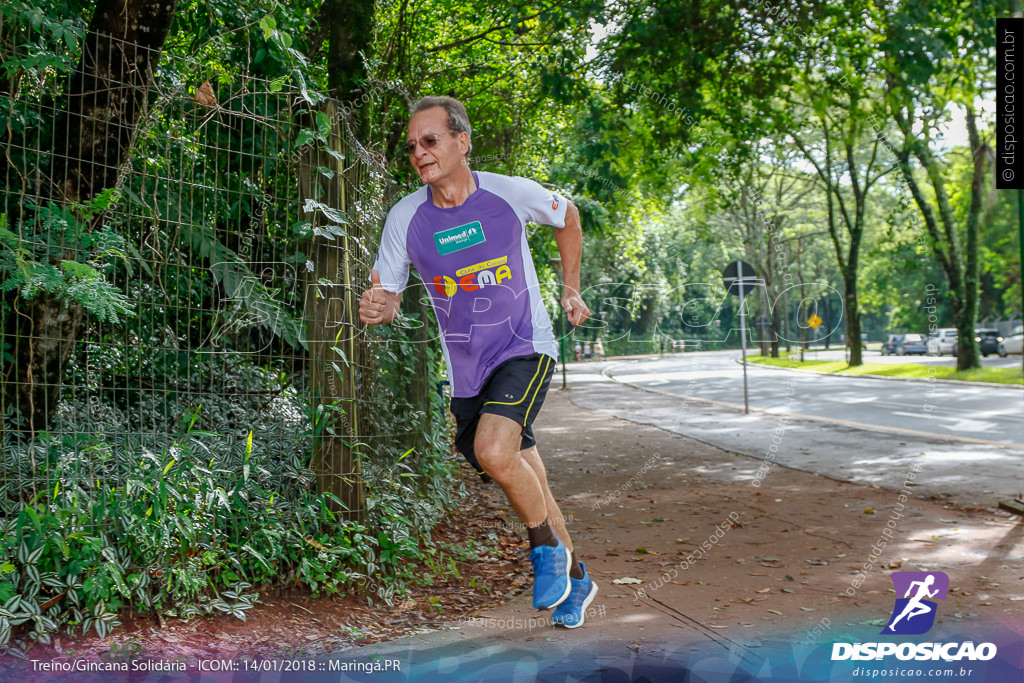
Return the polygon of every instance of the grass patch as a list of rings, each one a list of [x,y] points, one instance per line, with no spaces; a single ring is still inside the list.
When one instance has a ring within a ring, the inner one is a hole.
[[[852,375],[878,375],[894,377],[917,377],[1006,384],[1024,384],[1021,367],[1007,368],[984,367],[967,371],[958,371],[953,367],[929,365],[914,363],[900,364],[866,363],[858,367],[850,368],[845,361],[808,360],[801,363],[798,359],[770,358],[759,356],[748,356],[748,360],[752,363],[777,367],[806,369],[822,372]]]

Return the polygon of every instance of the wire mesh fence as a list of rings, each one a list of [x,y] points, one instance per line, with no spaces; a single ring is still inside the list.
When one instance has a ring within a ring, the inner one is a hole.
[[[145,108],[134,124],[104,110],[120,104],[93,91],[69,95],[88,100],[74,108],[59,100],[8,99],[9,119],[37,120],[41,125],[4,140],[5,257],[12,271],[22,273],[5,309],[4,348],[11,373],[5,377],[5,424],[22,435],[77,441],[90,434],[102,434],[126,450],[162,450],[163,441],[187,427],[243,437],[249,432],[293,434],[310,431],[300,370],[306,362],[302,324],[303,287],[297,190],[289,160],[293,139],[292,95],[259,78],[219,75],[199,83],[174,83],[169,75],[202,74],[202,66],[165,58],[146,89]],[[32,301],[54,300],[66,320],[32,316]],[[137,84],[105,80],[92,85],[105,90],[138,89]],[[103,37],[123,52],[132,48],[115,38]]]
[[[384,205],[384,165],[351,134],[351,120],[335,103],[273,79],[228,72],[187,56],[146,54],[120,38],[89,34],[80,57],[42,78],[8,82],[0,106],[0,252],[3,455],[0,459],[0,523],[5,541],[0,554],[0,601],[23,611],[36,639],[67,623],[106,632],[122,605],[183,615],[214,611],[242,613],[253,601],[252,585],[344,586],[402,554],[394,549],[415,543],[414,530],[395,527],[394,516],[424,529],[441,506],[429,497],[444,476],[399,486],[402,470],[445,474],[443,431],[429,427],[441,399],[432,390],[438,359],[417,346],[416,331],[361,329],[355,314]],[[420,371],[412,382],[400,377],[399,366],[414,357]],[[0,622],[0,646],[13,636],[13,625]],[[381,531],[376,542],[358,531],[374,523]],[[390,367],[392,386],[375,379]],[[109,68],[118,54],[130,67]]]

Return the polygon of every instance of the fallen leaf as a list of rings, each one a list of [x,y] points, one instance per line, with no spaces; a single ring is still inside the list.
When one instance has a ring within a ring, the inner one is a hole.
[[[770,609],[767,611],[780,616],[784,616],[782,612],[776,610]]]
[[[642,584],[643,580],[638,578],[632,577],[620,577],[622,578],[613,579],[611,583],[620,585],[627,584]]]
[[[201,105],[210,107],[217,105],[217,99],[209,80],[206,80],[197,90],[195,96],[195,101]]]

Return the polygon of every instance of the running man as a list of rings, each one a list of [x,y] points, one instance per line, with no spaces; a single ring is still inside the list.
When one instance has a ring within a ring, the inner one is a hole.
[[[915,585],[919,587],[916,594],[910,598],[901,614],[895,618],[888,626],[888,630],[893,631],[896,623],[906,616],[908,621],[914,617],[919,615],[926,614],[932,611],[932,607],[923,603],[922,600],[926,597],[930,598],[935,596],[939,591],[938,587],[933,591],[927,590],[935,582],[935,575],[929,574],[925,580],[912,582],[908,587],[907,594],[903,597],[909,597],[914,590]]]
[[[548,390],[558,352],[551,321],[544,307],[525,229],[530,222],[552,225],[565,274],[561,302],[571,324],[581,325],[591,314],[579,294],[582,235],[578,211],[571,202],[528,179],[471,170],[468,165],[472,130],[464,105],[451,97],[425,97],[414,103],[408,128],[407,153],[424,186],[400,200],[388,214],[370,283],[360,302],[360,319],[367,324],[384,324],[396,319],[412,265],[421,276],[437,316],[453,396],[450,407],[457,421],[456,447],[476,469],[498,481],[528,532],[534,574],[533,603],[536,609],[556,608],[551,622],[569,628],[579,627],[598,589],[577,559],[562,514],[549,489],[545,468],[537,449],[532,425]]]

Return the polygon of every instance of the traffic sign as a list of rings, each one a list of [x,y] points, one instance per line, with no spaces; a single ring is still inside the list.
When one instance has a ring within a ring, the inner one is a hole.
[[[813,329],[817,329],[822,323],[823,325],[823,320],[818,315],[814,314],[806,321]]]
[[[757,277],[756,271],[752,265],[746,262],[738,260],[732,262],[722,271],[723,279],[723,283],[727,290],[727,294],[740,295],[740,285],[742,285],[742,294],[747,295],[753,292],[756,287],[760,282]]]

